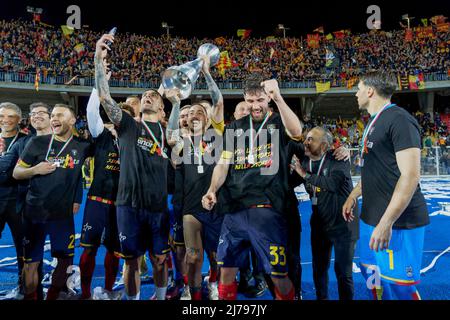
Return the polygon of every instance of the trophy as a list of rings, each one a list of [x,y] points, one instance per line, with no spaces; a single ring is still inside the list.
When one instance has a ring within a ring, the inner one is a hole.
[[[170,67],[162,73],[162,84],[165,89],[180,89],[180,97],[182,100],[187,98],[190,96],[203,65],[203,61],[199,56],[206,55],[210,57],[210,65],[212,66],[218,63],[220,56],[220,52],[217,46],[210,43],[205,43],[198,48],[197,55],[197,59],[179,66]]]

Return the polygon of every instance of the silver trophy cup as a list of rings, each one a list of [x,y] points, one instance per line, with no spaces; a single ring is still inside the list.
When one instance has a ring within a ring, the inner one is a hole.
[[[197,52],[197,59],[179,66],[170,67],[162,73],[162,84],[165,89],[180,89],[180,97],[182,100],[189,97],[194,87],[197,80],[203,64],[203,60],[201,60],[199,56],[206,55],[210,57],[210,65],[213,66],[218,63],[220,56],[220,52],[217,46],[208,43],[201,45]]]

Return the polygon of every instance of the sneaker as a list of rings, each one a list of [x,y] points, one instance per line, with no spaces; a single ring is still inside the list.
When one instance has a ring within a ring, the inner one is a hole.
[[[265,292],[267,288],[267,283],[266,285],[265,281],[259,281],[253,286],[249,287],[249,288],[245,294],[246,297],[251,298],[261,297]]]
[[[208,296],[209,300],[219,300],[218,283],[219,282],[208,282],[207,286],[208,288]]]
[[[192,300],[189,287],[188,285],[184,285],[183,290],[183,292],[180,298],[180,300]]]
[[[153,294],[149,299],[149,300],[156,301],[157,299],[156,294]]]
[[[9,292],[3,297],[2,296],[2,300],[22,300],[24,299],[24,295],[20,287],[18,286],[17,286]]]
[[[94,293],[92,297],[93,300],[121,300],[122,298],[123,292],[122,290],[116,291],[110,291],[100,287],[96,287],[94,290]]]
[[[180,298],[182,291],[183,285],[184,287],[183,283],[178,283],[180,284],[175,284],[169,288],[166,295],[166,299],[169,300],[177,300]]]

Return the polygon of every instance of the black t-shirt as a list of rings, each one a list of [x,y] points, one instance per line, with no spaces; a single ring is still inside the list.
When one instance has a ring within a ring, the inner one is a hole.
[[[16,139],[16,136],[4,138],[3,139],[5,143],[5,147],[4,151],[5,153],[10,150],[15,143],[19,141],[19,139],[20,139],[27,136],[27,135],[21,132],[19,132]]]
[[[216,148],[215,129],[208,129],[206,135],[188,138],[184,138],[183,161],[181,168],[183,179],[183,214],[193,214],[207,212],[203,207],[201,202],[202,198],[208,191],[211,181],[212,176],[216,163],[215,158],[219,159],[222,149],[223,148]]]
[[[396,152],[410,148],[421,148],[420,129],[418,123],[410,114],[400,107],[395,106],[385,110],[379,117],[369,133],[367,142],[368,152],[364,154],[363,159],[364,163],[361,171],[362,191],[363,198],[361,219],[366,223],[373,226],[378,224],[386,209],[392,197],[396,185],[401,175],[396,160]],[[410,229],[426,225],[429,223],[428,213],[426,203],[419,184],[417,187],[411,200],[407,207],[393,226],[394,229]]]
[[[118,129],[120,152],[120,173],[118,193],[116,204],[141,209],[146,209],[152,212],[167,212],[167,173],[169,162],[170,152],[165,136],[165,130],[161,136],[160,126],[156,123],[146,122],[146,123],[157,139],[158,143],[161,143],[161,138],[164,139],[164,152],[161,152],[160,146],[156,145],[151,135],[146,129],[142,123],[135,121],[128,113],[123,112],[121,122]]]
[[[175,191],[175,170],[176,170],[172,165],[168,165],[168,176],[167,180],[168,186],[167,185],[168,190],[168,194],[172,195],[172,199],[173,199],[173,195]]]
[[[30,180],[30,186],[25,200],[30,209],[25,211],[28,218],[38,221],[48,221],[66,219],[71,217],[73,205],[81,176],[81,169],[85,159],[93,154],[92,144],[85,140],[75,137],[69,142],[59,156],[58,154],[66,143],[55,140],[50,147],[51,135],[33,137],[22,152],[19,164],[25,167],[32,167],[46,160],[47,149],[51,148],[47,160],[51,163],[57,163],[58,166],[55,171],[47,175],[39,175],[33,176]]]
[[[0,202],[14,200],[17,196],[17,188],[18,182],[10,176],[0,184]],[[13,148],[13,146],[20,142],[28,136],[20,132],[15,140],[15,136],[6,138],[3,138],[5,143],[4,155],[1,155],[1,157],[5,156],[9,156],[7,151],[9,150],[10,153]],[[12,144],[13,140],[15,142]]]
[[[321,229],[334,237],[341,237],[353,240],[357,240],[359,236],[359,230],[358,207],[356,206],[354,210],[355,219],[351,222],[346,222],[342,215],[342,207],[353,189],[353,185],[351,175],[349,161],[339,161],[334,158],[331,151],[327,152],[319,175],[318,174],[321,160],[311,162],[310,168],[310,159],[306,156],[300,159],[303,168],[312,175],[304,181],[305,188],[312,200],[314,193],[314,186],[316,190],[317,205],[312,205],[311,225]]]
[[[181,208],[183,204],[183,178],[181,165],[177,165],[175,169],[174,170],[174,182],[173,193],[172,202],[173,206],[178,206],[176,207]]]
[[[233,122],[227,127],[225,135],[225,148],[222,157],[234,160],[230,166],[223,194],[227,200],[225,212],[234,212],[258,205],[271,205],[277,212],[284,213],[286,208],[286,197],[288,190],[288,173],[287,146],[290,139],[286,132],[280,116],[276,113],[272,113],[255,142],[252,150],[253,158],[253,164],[249,163],[250,121],[250,115]],[[254,133],[262,123],[253,123]]]
[[[88,195],[93,196],[100,197],[108,200],[115,201],[119,182],[120,169],[118,148],[118,144],[115,138],[108,129],[104,128],[103,132],[98,137],[94,139],[95,143],[94,168],[94,177]]]

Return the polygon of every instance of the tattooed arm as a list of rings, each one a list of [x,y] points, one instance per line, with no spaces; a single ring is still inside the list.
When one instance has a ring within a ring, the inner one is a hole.
[[[220,123],[224,121],[224,104],[223,97],[217,85],[212,77],[210,73],[210,59],[206,56],[201,57],[204,61],[202,69],[212,100],[213,104],[212,115],[212,120],[216,123]]]
[[[118,126],[120,124],[122,117],[122,110],[115,101],[111,98],[108,82],[108,77],[106,73],[106,69],[104,64],[104,60],[106,56],[108,50],[110,50],[109,46],[104,42],[108,41],[113,42],[115,38],[111,35],[105,33],[96,44],[95,61],[95,81],[96,87],[100,101],[106,112],[109,118],[113,124]]]
[[[172,110],[170,115],[166,132],[168,144],[172,147],[172,152],[179,154],[183,148],[183,139],[181,138],[179,126],[180,107],[180,103],[179,90],[177,89],[173,89],[165,91],[165,96],[172,104]]]

